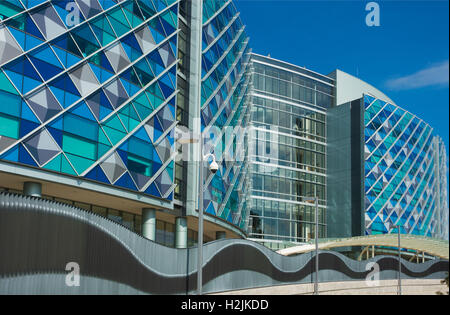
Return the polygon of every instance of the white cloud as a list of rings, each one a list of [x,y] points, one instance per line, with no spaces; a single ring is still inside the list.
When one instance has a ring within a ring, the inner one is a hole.
[[[394,79],[388,80],[385,85],[390,89],[395,90],[405,90],[418,88],[430,86],[443,86],[449,84],[449,62],[447,59],[446,61],[436,64],[412,74],[402,77]]]

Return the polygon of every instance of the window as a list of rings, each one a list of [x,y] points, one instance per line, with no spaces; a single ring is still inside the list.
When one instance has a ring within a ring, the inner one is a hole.
[[[274,93],[273,89],[273,85],[272,83],[273,79],[269,77],[267,77],[265,78],[266,84],[266,88],[265,90],[270,93]]]
[[[141,234],[142,232],[141,230],[142,220],[141,216],[135,215],[134,220],[134,230],[137,234]]]
[[[278,81],[279,83],[279,94],[282,96],[290,97],[289,93],[288,95],[288,83],[284,81]]]
[[[170,223],[157,220],[156,223],[156,242],[165,245],[165,246],[174,247],[175,243],[175,225]]]
[[[79,202],[74,202],[74,206],[85,210],[87,211],[91,211],[91,205],[89,204],[87,204]]]
[[[130,171],[150,177],[152,176],[152,165],[150,161],[149,160],[145,160],[136,156],[129,154],[128,159],[128,168]]]
[[[296,100],[300,100],[301,99],[300,92],[301,87],[299,85],[293,84],[292,87],[292,98]]]
[[[73,201],[59,198],[55,198],[55,201],[58,202],[65,203],[63,204],[73,205]]]
[[[280,94],[280,89],[279,85],[280,81],[276,79],[272,79],[272,93],[276,94]]]
[[[92,206],[92,211],[97,214],[101,216],[106,217],[107,215],[107,209],[103,207],[96,206]]]
[[[259,122],[264,122],[264,108],[260,107],[257,108],[257,113],[256,120]]]
[[[120,224],[122,224],[122,218],[119,211],[110,209],[108,211],[108,218]]]
[[[197,232],[190,229],[188,229],[188,247],[191,247],[196,246],[196,245],[198,241],[198,234]]]
[[[265,123],[269,124],[273,124],[274,123],[273,120],[273,110],[271,109],[266,109],[265,112],[266,115],[265,119]]]
[[[264,78],[263,76],[259,74],[255,74],[255,75],[254,79],[255,89],[259,90],[263,90],[264,88]]]
[[[91,160],[96,160],[97,156],[97,147],[95,142],[91,140],[68,134],[65,133],[63,136],[63,150],[67,153],[71,153],[75,155],[90,159]]]

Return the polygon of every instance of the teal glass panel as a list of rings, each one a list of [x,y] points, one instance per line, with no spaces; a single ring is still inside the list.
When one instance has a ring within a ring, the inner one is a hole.
[[[85,158],[92,160],[95,160],[97,157],[96,145],[94,141],[90,141],[86,139],[76,136],[68,134],[63,134],[63,151],[72,154]],[[90,162],[85,162],[88,163]]]

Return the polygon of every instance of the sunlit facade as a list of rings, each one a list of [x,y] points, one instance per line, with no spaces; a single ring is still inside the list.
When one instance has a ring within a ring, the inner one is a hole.
[[[365,220],[366,234],[377,234],[396,233],[398,224],[402,233],[441,238],[448,238],[448,224],[445,228],[445,215],[443,210],[446,206],[442,194],[441,180],[445,180],[446,176],[442,176],[442,150],[440,138],[433,135],[431,127],[420,119],[399,107],[367,95],[364,97],[365,155],[364,170],[365,180]]]
[[[448,238],[448,201],[445,145],[420,118],[406,112],[380,91],[364,82],[338,70],[325,75],[269,57],[253,54],[245,26],[233,1],[125,0],[77,0],[50,1],[0,0],[0,187],[2,191],[31,195],[75,206],[110,219],[146,237],[168,246],[187,247],[197,242],[197,218],[199,207],[206,215],[205,241],[223,237],[250,238],[276,249],[284,244],[308,242],[315,237],[315,206],[306,198],[319,197],[319,238],[396,232],[394,225],[401,224],[403,233]],[[219,166],[217,173],[206,171],[200,179],[198,142],[180,146],[176,134],[183,127],[194,137],[201,132],[205,135],[204,152],[213,154]],[[199,204],[199,183],[203,183],[203,205]],[[176,158],[187,150],[188,160]]]
[[[250,54],[249,39],[245,32],[245,28],[234,5],[231,1],[204,1],[203,11],[202,42],[201,105],[201,130],[206,133],[206,150],[215,154],[219,169],[215,174],[207,174],[205,178],[205,188],[203,209],[207,213],[224,220],[245,230],[247,221],[247,209],[246,204],[247,182],[245,133],[236,131],[243,130],[247,126],[249,109],[248,94],[250,78],[248,71]],[[217,131],[213,136],[209,137],[211,130]]]
[[[399,227],[402,234],[420,235],[442,239],[448,239],[448,219],[447,182],[445,148],[440,137],[433,132],[433,128],[417,116],[400,107],[380,91],[359,79],[337,70],[331,75],[337,79],[337,97],[342,103],[330,110],[327,117],[328,153],[327,171],[328,177],[328,232],[330,237],[341,237],[397,233]],[[360,98],[353,99],[360,93]]]
[[[194,245],[198,237],[196,223],[199,191],[198,162],[177,160],[176,127],[187,127],[192,134],[215,127],[222,132],[228,127],[244,127],[248,120],[247,88],[250,78],[247,74],[250,49],[244,26],[232,1],[124,0],[27,1],[8,0],[0,2],[0,141],[1,191],[33,195],[75,206],[110,219],[146,237],[168,246],[186,247]],[[225,147],[222,135],[210,148],[221,167],[216,174],[206,173],[203,179],[205,187],[203,211],[207,214],[204,239],[208,241],[220,236],[243,237],[248,217],[245,197],[247,182],[245,159],[237,160],[233,151],[245,156],[244,139],[239,132],[231,141],[232,146]],[[152,226],[150,235],[145,231],[148,224]],[[229,157],[218,156],[218,151]]]
[[[144,3],[104,1],[103,5],[80,6],[82,21],[76,25],[69,23],[64,1],[52,3],[31,1],[27,12],[5,19],[0,30],[3,48],[1,64],[1,159],[121,187],[168,200],[173,200],[173,166],[172,153],[176,87],[177,41],[177,1],[172,1],[157,8]]]
[[[334,105],[334,79],[320,75],[312,71],[269,58],[252,54],[252,72],[253,80],[251,128],[249,132],[250,162],[249,169],[252,181],[251,190],[249,238],[264,242],[270,248],[278,248],[282,242],[306,242],[314,237],[315,223],[315,204],[304,200],[304,197],[319,197],[319,237],[326,237],[326,127],[325,122],[326,110]]]
[[[401,108],[379,90],[357,78],[338,70],[326,76],[267,57],[252,54],[252,112],[249,136],[249,170],[251,175],[250,214],[248,237],[275,249],[311,241],[315,236],[315,208],[309,199],[317,196],[319,200],[318,222],[319,226],[318,238],[341,237],[396,233],[399,225],[403,234],[419,235],[444,239],[448,239],[448,215],[445,146],[430,126],[418,117]]]
[[[202,257],[204,293],[287,284],[312,284],[314,256],[310,253],[287,258],[272,250],[310,243],[316,238],[343,238],[399,232],[433,239],[423,243],[444,249],[449,229],[447,147],[430,125],[398,105],[378,89],[338,69],[327,75],[252,52],[247,30],[233,0],[0,0],[0,293],[43,294],[191,294],[197,292],[198,256]],[[319,275],[323,282],[365,281],[364,264],[335,252],[320,253],[320,267],[329,266]],[[409,247],[425,264],[404,261],[404,274],[412,278],[439,278],[448,270],[448,260],[434,259],[432,250],[426,258],[422,247]],[[383,257],[372,260],[379,263],[381,279],[391,280],[397,277],[396,257]],[[67,270],[74,263],[81,267],[82,286],[67,285]],[[343,249],[356,253],[361,243]],[[201,236],[205,248],[197,245]],[[312,199],[318,199],[318,212]]]

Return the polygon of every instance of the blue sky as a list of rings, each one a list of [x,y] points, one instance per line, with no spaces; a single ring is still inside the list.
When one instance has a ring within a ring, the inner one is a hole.
[[[364,9],[369,1],[356,0],[350,1],[257,0],[235,0],[236,7],[241,13],[241,19],[246,26],[251,46],[254,52],[309,68],[320,73],[327,74],[337,68],[356,76],[380,89],[400,106],[415,114],[431,125],[446,143],[448,156],[449,138],[449,95],[448,72],[449,48],[449,2],[444,0],[436,1],[376,1],[380,7],[380,27],[368,27],[365,22],[368,12]]]

